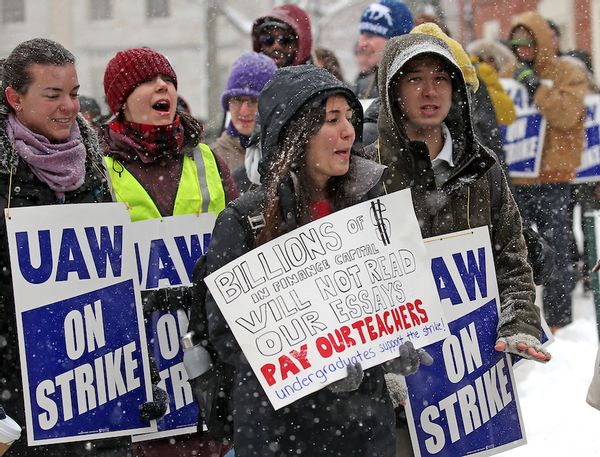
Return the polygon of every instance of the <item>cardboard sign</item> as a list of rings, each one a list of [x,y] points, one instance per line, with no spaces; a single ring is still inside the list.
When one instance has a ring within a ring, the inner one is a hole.
[[[197,261],[207,250],[216,219],[214,213],[202,213],[161,218],[135,222],[130,225],[134,237],[140,287],[142,291],[164,289],[166,294],[173,293],[168,290],[177,287],[192,287],[192,272]],[[179,341],[187,331],[189,319],[184,310],[164,310],[153,312],[151,316],[146,316],[146,330],[149,340],[150,351],[161,377],[159,386],[169,393],[169,407],[167,413],[157,421],[157,432],[131,437],[134,442],[196,432],[199,412],[197,408],[183,363],[183,352]]]
[[[511,363],[507,354],[495,351],[499,310],[499,299],[492,251],[487,226],[426,240],[433,275],[451,335],[443,341],[432,344],[426,348],[435,361],[431,367],[421,366],[416,374],[405,377],[409,393],[406,410],[415,456],[488,456],[526,443],[525,434]]]
[[[208,276],[205,281],[275,410],[347,376],[347,365],[359,362],[366,369],[396,357],[401,343],[409,340],[419,347],[438,341],[448,335],[447,327],[432,280],[419,227],[412,204],[410,190],[404,190],[356,205],[305,225],[255,249]]]
[[[507,126],[501,126],[501,130],[503,141],[506,161],[510,177],[538,177],[544,141],[546,121],[537,109],[525,86],[512,79],[500,79],[501,83],[513,101],[517,116],[516,121]]]
[[[584,151],[582,153],[581,161],[574,183],[593,182],[600,181],[600,94],[593,94],[585,97],[585,108],[586,112],[585,127],[586,138]]]
[[[54,205],[5,210],[14,292],[28,439],[30,445],[48,444],[127,435],[155,430],[155,424],[143,423],[139,417],[139,406],[152,397],[146,342],[139,291],[136,278],[133,243],[128,233],[129,215],[124,205],[119,203],[99,204]]]

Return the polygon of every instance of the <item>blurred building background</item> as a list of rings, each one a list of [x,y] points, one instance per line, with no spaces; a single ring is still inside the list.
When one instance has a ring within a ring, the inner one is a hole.
[[[82,94],[91,96],[103,103],[102,81],[106,63],[119,50],[132,47],[147,46],[165,53],[175,67],[179,80],[179,92],[189,104],[195,116],[218,124],[222,115],[219,100],[233,61],[243,52],[252,49],[249,32],[252,21],[279,3],[296,3],[309,11],[313,24],[314,45],[332,49],[340,60],[346,81],[352,81],[357,73],[353,52],[358,36],[358,25],[361,11],[374,0],[301,0],[288,2],[271,0],[0,0],[0,57],[5,57],[19,42],[35,37],[46,37],[58,41],[75,54]],[[453,36],[464,44],[476,38],[507,38],[512,15],[533,9],[557,23],[562,32],[561,43],[563,49],[582,49],[591,53],[595,68],[600,68],[600,0],[404,0],[414,13],[427,12],[437,14],[448,24]]]

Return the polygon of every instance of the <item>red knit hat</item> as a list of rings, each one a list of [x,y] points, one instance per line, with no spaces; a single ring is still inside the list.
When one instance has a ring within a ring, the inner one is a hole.
[[[134,48],[118,52],[109,62],[105,71],[104,78],[104,88],[106,101],[112,113],[117,114],[130,94],[134,91],[136,87],[143,83],[151,80],[156,76],[160,74],[170,77],[173,81],[177,89],[177,77],[173,68],[167,58],[162,54],[147,48]]]

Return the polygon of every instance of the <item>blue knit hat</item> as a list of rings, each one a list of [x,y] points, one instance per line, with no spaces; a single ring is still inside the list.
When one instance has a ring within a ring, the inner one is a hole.
[[[360,23],[360,33],[368,33],[380,36],[389,39],[401,35],[408,34],[411,30],[413,26],[413,17],[408,7],[400,1],[396,0],[382,0],[371,4],[362,12]]]
[[[230,97],[251,97],[257,99],[262,89],[272,77],[277,68],[272,59],[263,54],[252,52],[243,53],[234,63],[227,83],[226,89],[223,93],[221,98],[222,106],[226,112],[228,109],[228,105]]]

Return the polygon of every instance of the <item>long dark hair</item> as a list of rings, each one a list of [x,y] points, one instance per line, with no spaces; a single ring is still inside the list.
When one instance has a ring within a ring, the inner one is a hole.
[[[21,43],[17,45],[3,63],[0,80],[1,82],[0,103],[4,104],[8,109],[12,109],[5,97],[5,88],[11,87],[17,92],[22,95],[26,94],[30,85],[33,81],[33,77],[30,72],[30,66],[36,64],[61,66],[71,64],[75,64],[75,59],[74,55],[60,44],[52,40],[41,38],[36,38]]]
[[[282,210],[280,189],[289,185],[289,181],[293,181],[292,173],[297,181],[292,185],[296,203],[293,208],[285,208],[295,212],[294,216],[298,225],[302,225],[310,221],[310,210],[313,185],[306,172],[306,147],[310,139],[319,131],[323,124],[326,116],[325,105],[328,97],[325,97],[319,104],[307,103],[305,108],[299,111],[283,128],[279,137],[277,152],[268,167],[268,171],[262,179],[266,197],[266,207],[264,212],[265,224],[256,237],[257,245],[263,244],[286,232]],[[335,209],[344,207],[348,204],[349,198],[346,194],[346,182],[354,177],[354,170],[351,160],[349,172],[342,176],[331,177],[327,184],[327,196]]]

